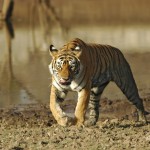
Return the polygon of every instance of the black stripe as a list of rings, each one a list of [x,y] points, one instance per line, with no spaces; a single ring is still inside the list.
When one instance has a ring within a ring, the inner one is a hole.
[[[86,75],[87,67],[85,69],[84,75],[81,81],[77,86],[78,87],[73,88],[76,89],[81,85],[84,80]]]
[[[95,74],[96,74],[97,70],[98,63],[96,62],[98,54],[97,51],[97,45],[93,45],[93,59],[95,55],[95,58],[93,64],[95,64],[96,64],[96,66],[94,65],[93,68],[94,68],[93,73],[93,78]]]
[[[53,78],[57,84],[61,89],[63,89],[60,85],[55,79],[56,78]]]
[[[102,50],[101,48],[102,53],[101,57],[104,63],[102,67],[104,73],[105,69],[106,71],[107,63],[105,57],[106,56],[104,51],[105,51],[104,47],[102,45]]]
[[[98,61],[96,63],[96,70],[95,68],[96,72],[94,72],[93,77],[93,79],[97,78],[100,74],[100,69],[101,65],[100,64],[100,60],[98,51],[100,50],[100,47],[96,47],[95,51],[96,49],[96,60],[94,61]]]
[[[109,61],[109,66],[112,62],[112,55],[110,51],[111,47],[109,48],[108,49],[107,44],[105,47],[106,51]]]
[[[109,55],[108,55],[106,47],[104,45],[104,52],[106,57],[104,57],[108,60],[106,60],[107,66],[108,69],[108,65],[109,66],[111,62],[109,58]]]
[[[113,59],[113,55],[111,51],[112,51],[112,48],[110,46],[109,48],[107,44],[106,47],[106,48],[109,53],[110,58],[111,56],[111,61]]]
[[[98,58],[100,63],[99,68],[100,69],[99,73],[103,72],[102,71],[102,66],[103,68],[101,57],[101,46],[99,49]]]
[[[87,83],[86,81],[86,83],[80,90],[79,88],[79,92],[86,87]]]
[[[120,64],[121,63],[119,50],[115,48],[113,48],[116,53],[114,54],[116,54],[118,58],[118,62],[116,63]],[[116,57],[116,59],[117,59],[117,58]]]
[[[88,46],[88,48],[90,55],[89,56],[91,61],[90,61],[93,67],[93,59],[92,54],[93,56],[92,51],[92,46]]]

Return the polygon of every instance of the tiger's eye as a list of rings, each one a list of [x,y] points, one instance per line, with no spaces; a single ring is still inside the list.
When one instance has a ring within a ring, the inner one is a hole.
[[[57,66],[61,66],[59,65],[62,63],[58,62],[56,64]]]
[[[74,70],[76,65],[74,64],[76,63],[72,63],[70,66],[71,69]]]
[[[61,62],[57,61],[59,62],[56,62],[56,65],[57,69],[61,69]]]
[[[70,66],[71,70],[75,70],[75,66],[71,66],[71,68]]]

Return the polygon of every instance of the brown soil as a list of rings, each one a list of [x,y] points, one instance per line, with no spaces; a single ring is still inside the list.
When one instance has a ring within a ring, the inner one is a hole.
[[[105,150],[114,150],[129,149],[148,150],[150,143],[150,124],[145,125],[139,122],[135,122],[136,116],[134,107],[125,100],[117,100],[113,101],[106,99],[102,99],[101,104],[101,113],[100,118],[96,126],[90,127],[78,128],[75,126],[67,127],[63,127],[59,126],[53,118],[49,110],[48,104],[21,105],[18,107],[9,108],[0,110],[0,149],[6,150],[10,149],[11,150],[45,150],[66,149],[71,150],[69,149],[98,150],[96,149]],[[75,106],[71,101],[63,104],[63,108],[67,111],[71,111],[67,108],[69,108],[73,110]],[[144,104],[149,112],[150,106],[150,98],[144,98]],[[150,115],[146,115],[149,122],[150,120]]]

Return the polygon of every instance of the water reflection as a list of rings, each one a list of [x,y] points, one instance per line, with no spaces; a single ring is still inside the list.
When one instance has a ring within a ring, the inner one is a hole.
[[[5,36],[5,44],[6,46],[4,50],[1,50],[0,61],[1,59],[0,66],[0,83],[1,87],[0,89],[1,93],[0,95],[1,101],[0,101],[2,104],[6,102],[9,102],[10,92],[12,81],[13,74],[12,65],[12,55],[11,57],[12,51],[12,46],[11,41],[14,36],[13,26],[12,25],[11,21],[6,21],[8,22],[1,22],[1,28],[3,28]]]
[[[1,25],[0,43],[2,43],[0,46],[0,54],[1,52],[0,59],[0,107],[6,107],[10,105],[22,103],[22,104],[29,103],[33,103],[41,101],[44,101],[48,100],[48,90],[49,92],[48,83],[48,68],[47,70],[48,60],[45,55],[37,52],[36,54],[32,49],[32,44],[29,44],[27,40],[28,38],[23,35],[25,33],[17,30],[15,39],[14,36],[14,32],[13,27],[11,22],[7,22],[2,22]]]
[[[57,14],[55,9],[49,0],[41,1],[40,0],[36,2],[38,3],[33,2],[33,6],[32,7],[35,12],[36,10],[39,18],[39,27],[38,25],[41,35],[41,43],[40,50],[47,50],[49,44],[53,42],[53,38],[57,38],[57,44],[62,44],[62,42],[58,42],[64,40],[66,37],[66,29],[64,25],[62,23],[60,18]],[[38,27],[35,25],[36,21],[34,19],[34,15],[32,15],[31,22],[32,31],[33,33],[37,32],[34,30],[36,30],[35,26]],[[36,41],[36,36],[34,36],[33,41]],[[54,35],[57,35],[57,37],[54,37]]]

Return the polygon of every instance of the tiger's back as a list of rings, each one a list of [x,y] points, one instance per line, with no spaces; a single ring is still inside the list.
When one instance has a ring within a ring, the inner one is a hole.
[[[106,71],[107,72],[111,75],[113,70],[115,70],[119,67],[122,67],[123,69],[123,66],[128,67],[130,67],[129,66],[123,55],[120,50],[116,48],[109,45],[91,44],[87,44],[86,50],[86,52],[88,48],[88,56],[87,58],[89,59],[87,63],[86,62],[87,66],[91,69],[92,74],[92,78],[95,80],[97,80],[103,73],[104,75]],[[112,79],[111,77],[110,80]]]

